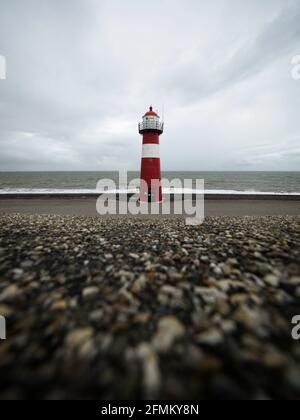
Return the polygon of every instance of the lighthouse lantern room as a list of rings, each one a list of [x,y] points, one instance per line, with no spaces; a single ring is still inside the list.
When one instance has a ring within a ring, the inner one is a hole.
[[[159,136],[163,133],[164,127],[164,123],[160,121],[160,118],[151,106],[144,116],[141,123],[139,123],[139,132],[143,137],[141,168],[141,180],[145,182],[141,182],[140,195],[140,202],[154,202],[158,203],[162,202],[161,173],[159,147]]]

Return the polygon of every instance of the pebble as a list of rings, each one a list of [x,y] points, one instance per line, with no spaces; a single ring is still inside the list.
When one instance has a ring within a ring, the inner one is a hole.
[[[278,288],[280,283],[280,278],[278,276],[270,274],[269,274],[264,277],[265,284],[266,283],[270,286],[275,287],[273,288]]]
[[[164,294],[177,299],[181,299],[183,295],[183,291],[175,287],[167,285],[165,285],[160,289],[160,293],[163,294]]]
[[[210,305],[215,303],[218,301],[226,301],[227,299],[227,295],[221,292],[217,289],[213,288],[195,287],[194,292],[195,290],[195,294],[199,296],[203,299],[206,304]]]
[[[261,325],[262,321],[260,314],[257,310],[250,309],[247,305],[243,305],[235,312],[234,317],[235,320],[240,322],[241,323],[249,329],[253,330],[257,330]]]
[[[282,354],[278,352],[272,351],[274,352],[269,352],[263,357],[262,361],[263,365],[269,368],[274,369],[282,369],[286,367],[288,365],[289,361],[287,357]]]
[[[137,260],[141,259],[140,258],[139,255],[138,255],[134,253],[130,253],[129,255],[132,259]]]
[[[34,261],[29,260],[25,260],[27,261],[22,261],[20,265],[22,268],[23,269],[27,269],[32,267],[34,263],[32,262]]]
[[[141,343],[137,350],[138,356],[142,362],[143,368],[143,385],[145,389],[145,395],[148,399],[152,399],[158,396],[159,391],[161,383],[161,375],[159,365],[159,360],[157,355],[153,347],[148,343]]]
[[[234,283],[230,280],[220,280],[217,284],[218,288],[219,288],[226,293],[228,293],[231,288],[233,284]]]
[[[99,288],[95,286],[90,286],[92,287],[87,287],[83,289],[82,293],[82,297],[86,300],[95,298],[99,293]]]
[[[60,301],[53,302],[50,308],[50,310],[57,311],[65,311],[67,309],[68,305],[66,301],[64,300],[58,300]]]
[[[21,292],[21,291],[18,286],[13,284],[5,288],[0,295],[0,302],[9,302],[14,300],[20,296]]]
[[[12,315],[13,311],[11,307],[7,305],[3,304],[0,304],[0,316],[8,317],[8,316]]]
[[[211,329],[198,335],[197,338],[197,342],[201,344],[212,346],[215,346],[222,343],[223,339],[223,335],[222,334],[218,329],[214,328]]]
[[[104,313],[105,312],[101,309],[98,309],[92,312],[91,313],[89,317],[90,320],[94,322],[99,322],[103,319]]]
[[[136,323],[143,324],[147,324],[149,322],[150,318],[150,314],[148,313],[139,313],[135,315],[133,321]]]
[[[136,280],[132,286],[131,291],[131,292],[136,294],[141,293],[143,289],[147,286],[148,282],[147,276],[143,275]]]
[[[290,279],[290,283],[295,286],[300,286],[300,276],[298,277],[293,277]]]
[[[220,276],[223,274],[223,271],[221,267],[219,266],[213,266],[212,264],[213,271],[215,275]]]
[[[73,350],[80,347],[86,342],[93,337],[94,332],[93,328],[89,327],[82,327],[84,328],[79,328],[72,331],[66,336],[65,340],[65,344],[68,349]]]
[[[170,280],[173,282],[178,282],[182,280],[183,278],[183,274],[181,273],[171,273],[169,276]]]
[[[228,320],[223,320],[220,325],[221,330],[226,334],[230,334],[234,333],[237,329],[236,323],[232,320],[226,319]]]
[[[232,271],[232,267],[230,265],[226,264],[223,266],[223,273],[227,276],[229,276],[230,275]]]
[[[17,280],[21,279],[24,274],[24,270],[19,268],[16,268],[12,270],[12,272],[14,280]]]
[[[226,260],[226,264],[228,264],[230,266],[235,266],[235,267],[239,265],[239,263],[237,259],[235,258],[229,258]]]
[[[156,333],[152,341],[154,348],[159,352],[166,352],[170,350],[174,343],[185,335],[185,327],[176,317],[172,316],[167,316],[160,319],[158,323],[158,328]]]
[[[235,293],[237,294],[233,294],[230,298],[230,302],[234,305],[238,305],[243,304],[249,299],[249,295],[245,293]]]

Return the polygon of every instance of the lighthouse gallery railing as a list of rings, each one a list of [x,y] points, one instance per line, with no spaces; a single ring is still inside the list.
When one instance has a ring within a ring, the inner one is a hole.
[[[144,130],[157,130],[163,132],[164,127],[164,123],[163,122],[155,121],[147,120],[149,121],[146,121],[139,123],[138,127],[140,132]]]

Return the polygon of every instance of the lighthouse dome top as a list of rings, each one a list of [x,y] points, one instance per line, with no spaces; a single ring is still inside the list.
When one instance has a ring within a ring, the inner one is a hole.
[[[139,130],[140,134],[143,134],[147,132],[157,132],[159,135],[163,133],[164,127],[164,123],[160,121],[160,118],[156,112],[154,111],[152,106],[150,106],[149,111],[143,116],[143,120],[139,125]]]
[[[145,117],[150,116],[159,117],[157,113],[154,111],[153,112],[153,108],[151,105],[149,108],[149,111],[145,113],[147,114],[144,115]]]

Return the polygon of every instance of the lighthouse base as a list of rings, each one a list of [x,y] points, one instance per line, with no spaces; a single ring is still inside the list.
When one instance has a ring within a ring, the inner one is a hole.
[[[161,187],[155,190],[148,189],[148,186],[145,190],[145,188],[141,188],[140,193],[140,197],[139,201],[143,203],[162,203],[163,201],[162,192]]]

